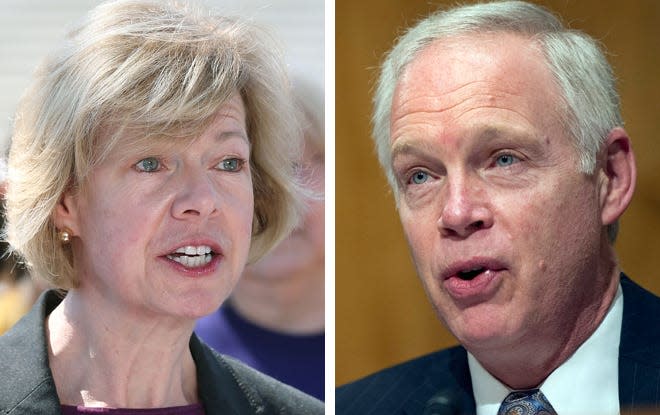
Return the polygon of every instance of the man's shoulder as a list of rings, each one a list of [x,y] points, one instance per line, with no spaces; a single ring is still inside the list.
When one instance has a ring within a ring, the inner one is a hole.
[[[646,290],[628,278],[623,274],[621,282],[624,298],[624,312],[621,339],[620,356],[633,359],[641,363],[647,363],[660,368],[660,350],[656,347],[660,342],[660,298],[651,292]]]
[[[630,412],[637,410],[641,413],[649,408],[657,406],[660,402],[660,390],[657,385],[660,380],[660,350],[657,346],[660,342],[660,298],[635,283],[622,274],[621,285],[623,290],[624,308],[620,347],[619,352],[619,395],[621,406],[626,408]]]
[[[210,407],[221,407],[213,402],[219,399],[224,400],[228,398],[233,401],[230,405],[240,413],[286,414],[324,414],[324,403],[298,390],[260,372],[235,359],[217,352],[201,342],[195,336],[193,350],[198,369],[198,380],[202,399]]]
[[[434,352],[384,369],[338,388],[337,392],[342,394],[358,390],[366,390],[378,387],[380,384],[389,385],[396,381],[403,381],[418,380],[425,377],[429,371],[442,367],[449,367],[450,363],[462,358],[466,358],[465,349],[460,346],[450,348]]]
[[[467,359],[467,353],[463,347],[457,346],[429,354],[388,368],[338,388],[336,392],[336,406],[337,414],[402,413],[420,413],[434,396],[445,394],[455,400],[471,399],[472,395],[471,384]]]

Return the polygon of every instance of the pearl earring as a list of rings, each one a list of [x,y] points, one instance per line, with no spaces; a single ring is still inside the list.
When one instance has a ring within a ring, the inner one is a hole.
[[[69,228],[65,227],[62,230],[58,231],[58,237],[62,244],[66,244],[70,243],[72,235],[72,231]]]

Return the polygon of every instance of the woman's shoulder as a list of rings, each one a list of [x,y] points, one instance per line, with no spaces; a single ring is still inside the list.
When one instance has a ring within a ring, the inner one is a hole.
[[[258,394],[270,403],[273,408],[278,408],[278,413],[320,414],[324,414],[324,406],[322,402],[317,399],[256,370],[235,359],[228,356],[220,356],[235,374],[244,381],[244,384],[254,388],[254,392]],[[280,409],[285,407],[289,408],[288,410]]]
[[[190,346],[197,368],[198,385],[200,396],[207,409],[214,407],[221,407],[224,401],[234,408],[266,414],[324,414],[324,403],[296,389],[266,375],[230,357],[222,355],[209,347],[194,335],[191,339]]]
[[[45,318],[61,299],[53,291],[42,294],[30,311],[9,330],[0,337],[0,392],[0,413],[25,414],[59,414],[59,402],[49,366],[44,324]]]

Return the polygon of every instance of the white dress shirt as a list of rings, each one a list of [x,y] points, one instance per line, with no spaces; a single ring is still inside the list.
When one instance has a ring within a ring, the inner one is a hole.
[[[548,376],[539,387],[559,415],[582,415],[587,414],[616,415],[620,413],[618,394],[618,356],[623,313],[623,296],[620,284],[615,298],[604,319],[594,333],[577,349],[573,355]],[[476,405],[477,415],[496,415],[503,399],[512,391],[485,370],[472,354],[468,353],[468,360]]]

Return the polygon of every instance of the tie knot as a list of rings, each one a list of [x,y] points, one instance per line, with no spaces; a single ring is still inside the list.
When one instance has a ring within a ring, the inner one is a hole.
[[[510,393],[503,401],[498,412],[498,415],[557,415],[554,409],[547,399],[539,389],[530,389],[532,390],[515,391]]]

